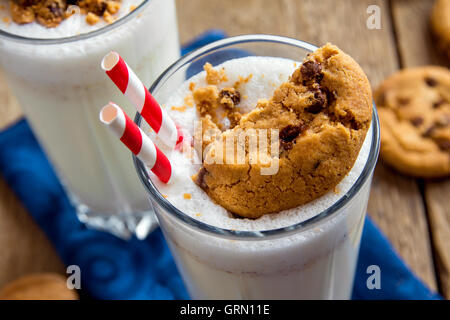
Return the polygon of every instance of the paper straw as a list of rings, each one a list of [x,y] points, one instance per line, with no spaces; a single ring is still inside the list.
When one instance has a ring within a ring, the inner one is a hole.
[[[126,97],[130,100],[137,110],[160,138],[167,146],[174,148],[176,144],[182,141],[182,137],[179,133],[174,122],[166,112],[161,107],[142,82],[117,52],[109,52],[103,59],[101,65],[103,69],[109,77]]]
[[[110,129],[130,151],[132,151],[161,181],[168,183],[172,174],[172,168],[168,159],[152,141],[127,115],[121,108],[113,103],[111,102],[103,107],[100,112],[100,121]]]

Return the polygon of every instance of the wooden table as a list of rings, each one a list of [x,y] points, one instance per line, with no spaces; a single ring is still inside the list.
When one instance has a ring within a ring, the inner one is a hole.
[[[181,43],[210,28],[224,29],[229,35],[252,33],[264,33],[282,35],[296,38],[320,45],[329,41],[337,45],[350,54],[361,64],[374,88],[387,76],[401,68],[430,64],[444,64],[434,51],[427,24],[433,0],[393,0],[389,1],[373,0],[226,0],[177,0]],[[368,212],[386,234],[399,253],[410,267],[430,288],[436,289],[450,299],[450,212],[448,199],[450,195],[450,179],[439,181],[416,180],[400,175],[380,162],[377,166],[374,177]],[[22,274],[39,271],[50,271],[63,272],[64,268],[48,241],[31,219],[11,191],[0,177],[0,245],[2,253],[0,257],[0,286]],[[0,74],[0,127],[4,127],[13,122],[21,116],[20,108],[7,89]],[[381,29],[370,30],[366,26],[368,6],[374,4],[381,8]]]

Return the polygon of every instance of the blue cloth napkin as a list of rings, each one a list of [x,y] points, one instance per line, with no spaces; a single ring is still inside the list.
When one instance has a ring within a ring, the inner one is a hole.
[[[185,299],[189,298],[161,232],[158,228],[143,241],[133,238],[128,242],[106,233],[89,229],[79,222],[69,201],[52,168],[34,136],[26,120],[22,120],[0,133],[0,172],[30,213],[33,218],[48,236],[65,265],[77,265],[81,268],[82,290],[92,297],[99,299]],[[368,217],[364,227],[353,295],[353,299],[440,299],[439,295],[426,288],[403,263],[387,240]],[[184,47],[184,53],[226,36],[222,31],[216,30],[202,35]],[[381,289],[368,289],[366,283],[371,274],[366,272],[369,265],[378,265],[381,272]]]

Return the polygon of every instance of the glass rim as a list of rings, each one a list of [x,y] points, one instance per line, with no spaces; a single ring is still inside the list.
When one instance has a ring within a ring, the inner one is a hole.
[[[5,39],[28,44],[38,44],[45,45],[60,44],[69,43],[81,40],[85,40],[102,34],[111,30],[113,30],[122,25],[130,20],[142,11],[145,6],[150,2],[155,0],[144,0],[141,4],[132,11],[127,14],[121,18],[117,20],[112,23],[98,29],[88,32],[77,35],[70,36],[66,37],[56,38],[35,38],[23,36],[11,33],[4,30],[0,29],[0,39]]]
[[[372,139],[369,154],[365,165],[358,178],[348,191],[329,207],[312,217],[285,227],[259,231],[249,231],[226,229],[210,225],[204,222],[195,219],[188,215],[171,204],[159,191],[154,185],[143,163],[133,154],[133,161],[139,178],[152,199],[172,216],[183,223],[207,233],[224,238],[239,240],[261,240],[308,230],[323,221],[335,216],[339,209],[345,206],[359,191],[371,175],[376,165],[380,147],[380,134],[379,121],[375,103],[373,103],[372,121],[371,125],[372,129]],[[317,47],[309,43],[297,39],[279,36],[259,34],[250,34],[219,40],[186,54],[166,69],[155,81],[150,88],[150,92],[154,92],[158,88],[160,83],[165,81],[182,67],[196,58],[214,50],[220,49],[227,46],[241,43],[264,42],[270,42],[296,46],[297,47],[311,52],[316,50]],[[137,112],[134,121],[139,127],[143,117]]]

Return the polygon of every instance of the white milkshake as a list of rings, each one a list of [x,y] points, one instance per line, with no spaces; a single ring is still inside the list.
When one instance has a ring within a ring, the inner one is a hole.
[[[93,25],[86,22],[86,15],[76,13],[53,28],[48,28],[36,22],[20,25],[6,19],[9,11],[0,9],[0,29],[10,34],[0,36],[0,65],[7,75],[8,83],[17,97],[33,129],[59,175],[82,219],[88,223],[126,237],[142,222],[138,232],[138,237],[144,237],[154,223],[144,191],[130,165],[131,156],[127,150],[116,143],[115,139],[98,124],[98,113],[101,107],[110,101],[114,101],[121,105],[130,116],[134,116],[136,110],[107,77],[100,66],[101,58],[112,49],[119,52],[144,83],[149,86],[164,69],[180,56],[174,0],[123,0],[119,11],[114,15],[115,23],[109,24],[103,20]],[[28,39],[18,41],[11,34],[22,36]],[[32,38],[46,38],[43,42]],[[5,7],[7,2],[1,2]]]
[[[358,157],[351,171],[339,184],[336,189],[313,201],[301,206],[274,214],[267,214],[257,219],[237,218],[212,200],[191,178],[199,168],[186,153],[164,150],[169,156],[175,172],[172,183],[164,184],[150,174],[151,180],[163,197],[186,215],[200,223],[195,226],[183,223],[167,211],[173,210],[161,206],[159,201],[154,201],[158,218],[192,299],[348,299],[351,293],[362,228],[369,194],[371,178],[366,179],[356,194],[333,214],[317,223],[304,228],[302,232],[289,229],[290,227],[314,217],[328,209],[341,203],[360,177],[367,163],[372,147],[373,125],[369,130]],[[249,77],[249,81],[240,87],[241,100],[239,107],[246,111],[253,109],[259,99],[266,99],[271,97],[276,87],[285,81],[300,64],[288,59],[255,56],[230,60],[214,68],[224,68],[228,79],[219,86],[228,87],[240,79]],[[188,137],[194,135],[194,123],[199,117],[195,107],[185,106],[194,83],[196,88],[206,86],[205,72],[201,72],[181,85],[164,103],[171,117],[181,126]],[[224,237],[222,230],[251,231],[254,235],[246,239],[232,236]],[[289,228],[269,237],[262,237],[259,231],[276,229]],[[201,228],[214,229],[213,233],[207,232]]]

